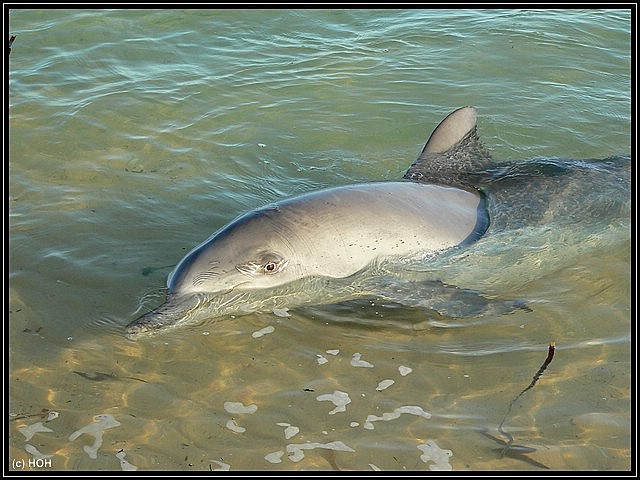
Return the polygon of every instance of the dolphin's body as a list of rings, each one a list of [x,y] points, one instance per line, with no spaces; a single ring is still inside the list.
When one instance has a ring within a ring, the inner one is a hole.
[[[475,304],[470,313],[505,312],[522,305],[517,302],[487,300],[475,293],[449,286],[451,272],[473,269],[467,258],[486,263],[487,249],[474,255],[475,246],[491,236],[505,242],[504,232],[527,225],[539,226],[545,232],[558,219],[569,225],[593,218],[607,227],[617,222],[627,229],[630,205],[630,161],[626,156],[597,161],[559,161],[555,159],[540,159],[504,165],[495,164],[479,140],[476,131],[476,109],[465,106],[449,115],[434,131],[418,159],[406,173],[402,181],[371,183],[325,189],[278,202],[245,214],[219,230],[185,257],[169,276],[166,303],[128,324],[126,334],[131,338],[197,319],[260,310],[272,310],[307,305],[333,303],[362,297],[379,296],[402,303],[404,294],[411,305],[430,308],[452,316],[469,314],[459,303]],[[414,289],[421,283],[431,295],[415,294]],[[583,194],[596,184],[607,187]],[[406,272],[424,272],[417,278]],[[476,309],[479,298],[482,310]],[[454,296],[457,302],[446,302]]]

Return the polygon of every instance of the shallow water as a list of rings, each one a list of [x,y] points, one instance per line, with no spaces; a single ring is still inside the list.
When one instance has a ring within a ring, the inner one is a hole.
[[[240,213],[278,199],[322,187],[400,178],[419,152],[434,126],[451,110],[470,103],[479,109],[479,132],[497,162],[535,157],[596,158],[630,154],[630,13],[625,11],[425,10],[103,10],[38,10],[11,10],[9,27],[16,38],[10,56],[8,371],[9,469],[54,470],[214,470],[228,467],[232,470],[425,470],[450,467],[454,470],[625,470],[631,468],[631,364],[630,239],[626,228],[613,229],[607,245],[573,250],[575,238],[563,239],[524,262],[527,271],[482,272],[489,279],[501,278],[501,293],[534,300],[532,311],[465,322],[438,322],[419,310],[366,302],[290,310],[289,317],[258,313],[194,325],[133,343],[122,336],[125,324],[161,301],[167,274],[186,252]],[[516,400],[505,420],[511,401],[528,386],[554,340],[556,355],[536,385]],[[535,450],[519,456],[517,447],[502,455],[507,438],[498,428],[502,420],[514,443]],[[21,428],[40,423],[50,431],[38,431],[29,440]],[[105,419],[108,414],[119,424],[103,430]],[[72,434],[95,422],[94,433]],[[47,422],[49,410],[60,414]]]

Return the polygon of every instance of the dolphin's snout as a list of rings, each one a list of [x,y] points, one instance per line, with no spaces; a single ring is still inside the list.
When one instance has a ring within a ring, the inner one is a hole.
[[[127,326],[125,330],[125,336],[130,339],[133,340],[138,336],[138,334],[148,331],[148,328],[141,324],[137,324],[133,322]]]
[[[168,318],[163,314],[164,304],[159,307],[159,308],[145,314],[135,320],[128,325],[125,330],[125,336],[130,339],[136,339],[141,334],[148,333],[152,333],[164,327],[169,324],[166,320]]]
[[[200,304],[200,299],[196,296],[176,297],[178,296],[168,296],[165,302],[155,309],[141,316],[129,324],[125,329],[125,335],[130,339],[135,339],[141,334],[151,334],[156,332],[161,329],[174,325],[185,319],[192,310]]]

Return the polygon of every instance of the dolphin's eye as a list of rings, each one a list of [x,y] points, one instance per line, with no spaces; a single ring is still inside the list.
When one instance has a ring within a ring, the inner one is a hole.
[[[266,258],[262,258],[257,261],[250,261],[244,264],[236,265],[235,267],[237,271],[247,276],[266,275],[271,275],[282,271],[288,264],[288,260],[283,259],[282,257],[271,254]]]
[[[277,263],[273,261],[268,261],[263,267],[264,270],[267,274],[271,273],[275,273],[278,269],[278,265]]]
[[[275,259],[272,255],[271,258],[263,260],[259,268],[259,272],[268,275],[275,274],[281,272],[287,265],[289,261],[279,257]]]

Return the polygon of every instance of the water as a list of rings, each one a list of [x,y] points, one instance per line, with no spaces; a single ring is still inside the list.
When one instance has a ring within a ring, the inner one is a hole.
[[[235,216],[274,200],[322,187],[401,178],[442,116],[464,104],[479,108],[479,132],[498,162],[535,157],[596,158],[630,154],[630,15],[629,11],[423,10],[37,10],[10,11],[10,30],[16,37],[10,57],[8,372],[9,469],[118,470],[132,465],[141,470],[312,470],[427,470],[436,466],[458,470],[625,470],[631,468],[630,238],[621,229],[609,248],[591,250],[519,283],[514,275],[512,293],[537,300],[534,310],[457,325],[426,323],[423,311],[365,303],[291,310],[289,318],[260,313],[175,330],[147,341],[131,342],[123,337],[123,326],[160,301],[167,274],[185,253]],[[536,385],[516,401],[503,427],[517,444],[536,450],[525,455],[500,455],[508,439],[497,430],[511,402],[529,383],[544,360],[550,340],[556,340],[556,356]],[[39,422],[49,429],[28,438],[20,429]],[[225,408],[225,401],[257,406],[255,413]],[[540,260],[548,265],[562,253],[562,245]],[[72,434],[95,421],[94,433]],[[104,430],[105,419],[107,414],[120,424]],[[368,417],[392,414],[367,426]],[[384,379],[396,382],[377,391]],[[60,415],[47,421],[49,410]]]

